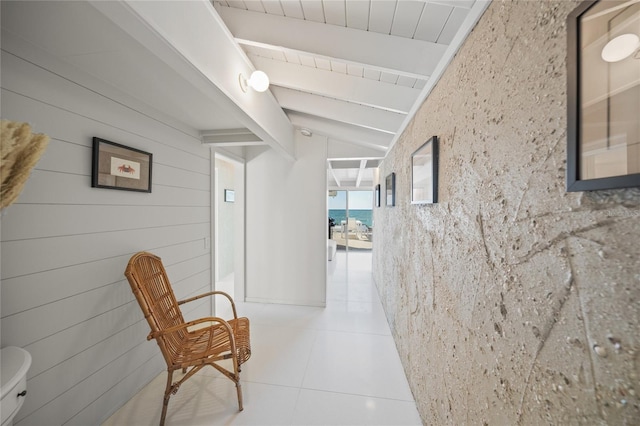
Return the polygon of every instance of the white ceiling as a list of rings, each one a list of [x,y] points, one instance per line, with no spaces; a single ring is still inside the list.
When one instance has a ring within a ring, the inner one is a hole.
[[[488,4],[474,0],[264,0],[215,0],[214,5],[224,22],[256,68],[267,72],[271,80],[271,90],[294,126],[327,136],[332,143],[350,144],[361,148],[361,158],[383,158],[435,83],[441,72]],[[373,175],[368,168],[377,166],[378,162],[356,162],[357,168],[345,167],[349,162],[339,161],[330,152],[329,171],[329,186],[373,186]]]
[[[309,129],[313,134],[327,136],[329,143],[329,185],[341,187],[371,187],[373,183],[372,167],[376,167],[408,123],[487,6],[488,0],[278,0],[215,1],[200,0],[187,2],[172,1],[118,2],[42,1],[2,2],[3,51],[14,48],[5,42],[6,35],[30,44],[64,62],[82,70],[148,105],[200,131],[204,141],[225,146],[267,144],[293,157],[292,142],[295,129]],[[243,94],[238,87],[238,73],[249,73],[254,68],[267,72],[271,81],[270,94]]]
[[[82,70],[132,96],[137,98],[188,125],[197,129],[211,129],[241,127],[240,122],[218,106],[214,100],[202,95],[199,89],[139,42],[89,3],[84,1],[2,1],[2,50],[9,49],[7,33],[12,34],[61,61]]]

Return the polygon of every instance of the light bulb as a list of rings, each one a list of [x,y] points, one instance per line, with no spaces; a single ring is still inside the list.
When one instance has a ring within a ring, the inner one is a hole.
[[[629,33],[621,35],[609,41],[603,49],[601,55],[603,60],[607,62],[618,62],[632,55],[640,46],[640,39],[637,35]]]
[[[248,87],[252,88],[258,92],[263,92],[267,90],[269,86],[269,79],[267,75],[262,71],[254,71],[248,80],[241,72],[239,75],[239,84],[243,92],[246,92]]]
[[[267,90],[269,86],[269,79],[267,75],[262,71],[254,71],[251,76],[247,82],[248,85],[258,92],[263,92]]]

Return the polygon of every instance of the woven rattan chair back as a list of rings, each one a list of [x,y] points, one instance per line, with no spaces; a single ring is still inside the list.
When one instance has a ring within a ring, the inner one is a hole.
[[[161,259],[156,255],[146,252],[138,252],[130,259],[125,272],[127,279],[151,330],[146,339],[155,339],[166,362],[168,373],[160,424],[164,425],[170,395],[176,393],[181,384],[206,365],[212,366],[234,382],[237,390],[239,409],[243,409],[242,396],[239,378],[240,366],[249,359],[251,354],[249,326],[249,320],[244,317],[238,318],[234,302],[228,294],[216,291],[197,296],[181,301],[177,301]],[[231,304],[234,318],[227,320],[215,317],[208,317],[186,323],[179,306],[206,296],[220,295],[227,298]],[[226,359],[232,359],[233,369],[222,367],[219,362]],[[181,369],[183,377],[173,383],[173,372]]]
[[[179,342],[183,341],[187,330],[182,328],[175,333],[165,334],[159,332],[185,323],[184,319],[160,258],[149,253],[135,255],[135,261],[131,262],[127,271],[132,290],[142,310],[151,330],[151,336],[155,337],[167,362],[172,364],[176,358],[180,346]]]

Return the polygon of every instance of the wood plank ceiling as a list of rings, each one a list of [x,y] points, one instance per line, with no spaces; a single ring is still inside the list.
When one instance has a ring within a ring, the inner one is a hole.
[[[376,167],[430,91],[442,71],[489,3],[482,0],[214,0],[214,6],[228,28],[256,68],[267,72],[271,82],[271,91],[295,127],[329,137],[329,187],[370,187],[374,179],[370,167]]]

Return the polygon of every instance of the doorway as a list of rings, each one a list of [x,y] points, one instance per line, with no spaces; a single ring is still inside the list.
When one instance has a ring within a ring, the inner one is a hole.
[[[329,191],[328,204],[329,230],[329,238],[336,242],[337,250],[346,250],[371,251],[373,247],[373,214],[374,192],[371,190],[336,190]]]
[[[214,238],[213,257],[215,290],[223,291],[227,293],[237,301],[244,301],[244,161],[216,152],[214,156]],[[217,316],[224,315],[229,307],[228,300],[217,296],[213,309]]]

